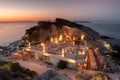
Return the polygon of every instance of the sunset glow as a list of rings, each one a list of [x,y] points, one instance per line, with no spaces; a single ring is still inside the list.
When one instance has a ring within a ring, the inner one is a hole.
[[[30,21],[28,20],[33,21],[37,21],[41,19],[42,20],[44,20],[48,18],[43,15],[41,17],[40,15],[38,16],[39,15],[26,14],[19,14],[21,13],[15,14],[11,14],[9,15],[5,13],[0,13],[0,21]]]
[[[25,10],[27,11],[23,10],[10,9],[8,8],[9,9],[4,8],[6,9],[2,8],[2,10],[0,12],[0,21],[36,21],[41,20],[52,19],[52,17],[48,15],[45,14],[49,12],[45,12],[43,11],[44,12],[40,11],[42,12],[36,11],[32,10],[34,11]]]
[[[120,12],[119,10],[118,10],[120,6],[119,5],[119,0],[113,0],[107,1],[109,0],[99,1],[94,1],[84,0],[86,1],[78,0],[71,0],[68,2],[67,0],[63,1],[59,0],[26,0],[0,0],[0,21],[28,21],[33,20],[31,21],[46,20],[52,20],[57,17],[68,18],[66,19],[77,20],[85,20],[104,19],[117,19],[118,21],[118,16]],[[101,5],[102,3],[102,7]]]

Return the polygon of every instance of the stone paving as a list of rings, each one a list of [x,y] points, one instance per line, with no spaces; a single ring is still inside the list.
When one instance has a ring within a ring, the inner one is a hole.
[[[24,67],[36,72],[40,75],[41,74],[47,71],[48,70],[52,69],[54,68],[50,68],[43,64],[37,62],[29,61],[28,61],[19,60],[15,62],[18,62]]]

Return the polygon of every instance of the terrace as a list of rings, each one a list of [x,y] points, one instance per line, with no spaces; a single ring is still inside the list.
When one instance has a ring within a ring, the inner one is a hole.
[[[47,56],[52,58],[56,58],[57,59],[66,61],[72,63],[82,63],[86,62],[87,54],[87,43],[85,39],[85,35],[83,34],[79,37],[82,39],[77,40],[78,38],[74,36],[73,37],[72,39],[71,36],[66,35],[68,36],[64,37],[64,35],[59,35],[59,37],[51,37],[50,41],[46,43],[44,42],[43,42],[39,45],[37,47],[29,45],[31,44],[29,43],[27,48],[25,49],[32,52],[34,52],[35,56],[35,59],[38,60],[39,60],[39,55],[42,56],[42,55]],[[69,41],[68,39],[69,37]]]

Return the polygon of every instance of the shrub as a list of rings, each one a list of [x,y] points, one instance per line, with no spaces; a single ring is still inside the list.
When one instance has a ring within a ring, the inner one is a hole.
[[[0,62],[0,69],[3,69],[10,70],[10,68],[11,62],[1,61]]]
[[[109,54],[112,60],[113,60],[120,65],[119,61],[120,63],[120,46],[116,45],[114,46],[112,46],[113,51],[110,53]]]
[[[107,76],[105,74],[99,73],[94,75],[89,79],[87,80],[107,80]]]
[[[13,80],[12,75],[11,77],[12,72],[8,70],[6,70],[0,69],[0,80]]]
[[[11,70],[14,72],[20,71],[21,72],[23,68],[22,67],[19,63],[15,62],[17,63],[12,63],[11,66]]]
[[[68,62],[60,60],[57,65],[57,68],[62,69],[68,68],[67,67]]]
[[[30,71],[30,70],[23,67],[19,63],[12,63],[12,62],[0,61],[0,70],[2,70],[3,72],[5,72],[5,75],[4,75],[2,80],[13,80],[14,79],[16,80],[17,79],[17,80],[32,80],[35,76],[37,76],[37,73],[33,71]],[[4,78],[4,76],[7,76],[11,78],[8,79],[8,78]],[[1,75],[0,77],[2,77]],[[6,75],[9,74],[9,75]],[[1,71],[0,72],[1,72]],[[8,72],[9,72],[9,73]],[[1,79],[1,78],[0,79]]]

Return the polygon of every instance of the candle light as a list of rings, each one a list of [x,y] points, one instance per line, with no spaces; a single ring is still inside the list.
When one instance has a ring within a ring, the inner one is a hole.
[[[81,36],[81,40],[84,40],[85,36],[83,33]]]
[[[43,47],[43,52],[45,52],[45,44]]]
[[[85,51],[82,51],[82,55],[86,54],[85,53]]]
[[[73,37],[73,40],[75,40],[75,37]]]
[[[58,41],[58,40],[59,39],[55,38],[55,42],[57,45]]]
[[[43,47],[43,52],[45,52],[45,44],[43,43],[41,43],[42,49]]]
[[[82,54],[81,51],[78,51],[78,54],[81,55]]]
[[[60,41],[64,38],[63,37],[61,34],[59,37],[59,41]]]
[[[51,38],[51,42],[53,42],[53,38]]]
[[[62,57],[64,57],[64,49],[62,49]]]
[[[46,45],[43,43],[41,43],[41,46],[44,47]]]

